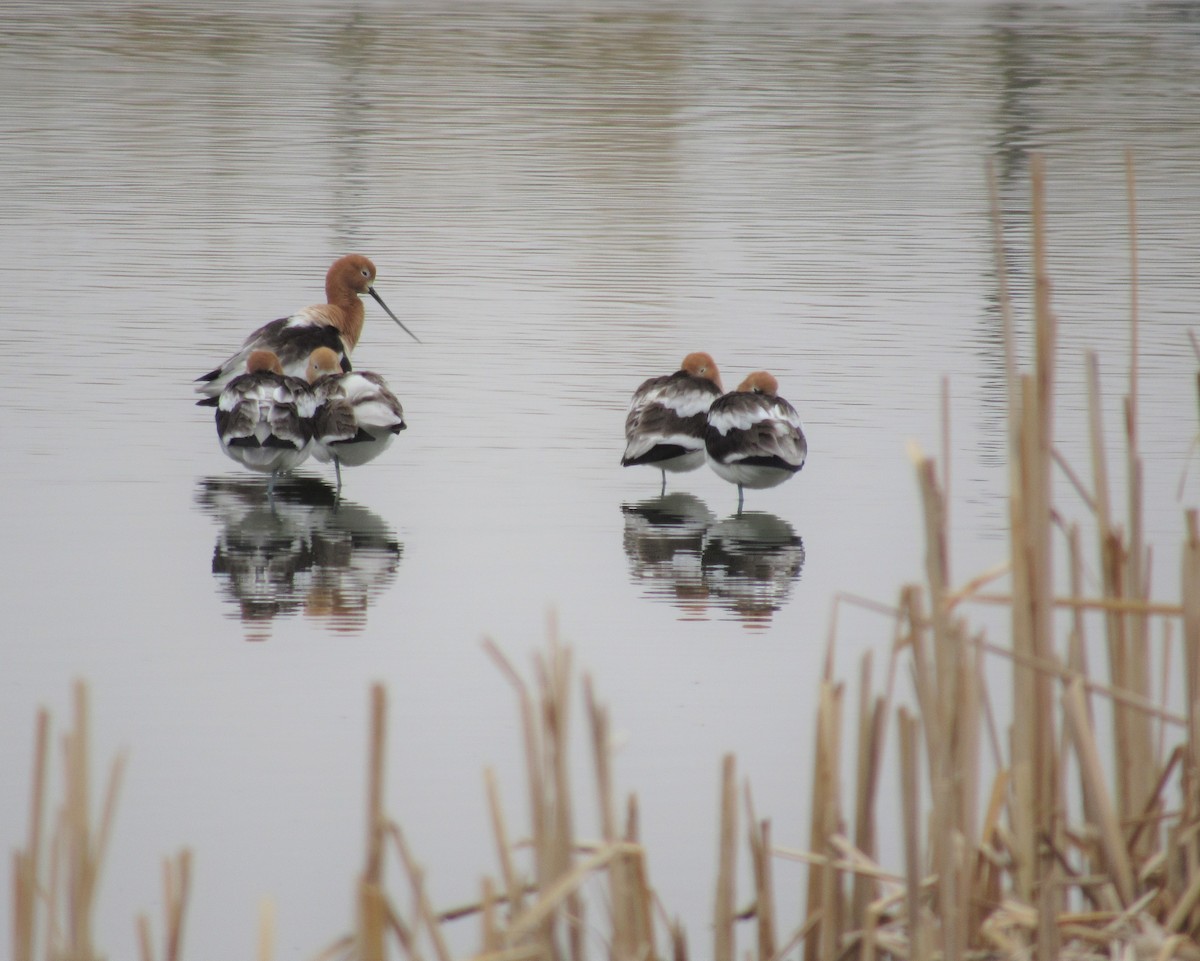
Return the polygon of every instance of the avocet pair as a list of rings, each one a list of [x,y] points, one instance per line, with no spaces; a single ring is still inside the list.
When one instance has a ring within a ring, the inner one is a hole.
[[[733,392],[724,392],[716,363],[706,352],[688,353],[677,372],[646,380],[633,395],[625,426],[626,445],[622,466],[649,465],[662,470],[662,492],[666,484],[666,473],[692,471],[706,462],[722,478],[738,487],[738,511],[743,505],[744,488],[759,489],[779,486],[802,468],[807,456],[807,443],[802,422],[793,406],[778,394],[778,380],[766,371],[751,372]]]

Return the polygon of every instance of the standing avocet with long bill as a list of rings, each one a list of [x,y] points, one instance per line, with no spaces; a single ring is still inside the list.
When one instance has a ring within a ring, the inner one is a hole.
[[[738,512],[743,507],[743,488],[760,489],[774,487],[788,480],[804,466],[808,451],[803,425],[794,407],[778,394],[778,380],[767,371],[757,371],[747,376],[735,391],[724,395],[714,402],[708,412],[705,442],[707,460],[711,468],[722,478],[738,486]]]
[[[285,375],[304,378],[311,352],[319,347],[327,347],[337,354],[342,371],[351,370],[350,357],[359,340],[364,326],[365,312],[360,295],[369,294],[397,324],[415,340],[419,340],[386,305],[374,288],[376,268],[372,261],[360,254],[350,254],[336,260],[328,270],[325,283],[327,303],[312,306],[266,324],[249,335],[239,350],[218,367],[197,379],[196,391],[205,396],[196,403],[201,406],[214,406],[226,385],[243,371],[249,355],[256,350],[269,350],[277,356]]]
[[[312,352],[306,372],[315,407],[312,419],[313,456],[320,462],[334,462],[338,489],[342,489],[340,466],[361,466],[383,453],[398,433],[406,428],[401,404],[380,375],[369,371],[342,372],[337,356],[331,349],[322,347]]]
[[[719,371],[711,356],[703,352],[692,352],[684,358],[680,369],[673,374],[648,379],[640,385],[633,395],[625,424],[626,448],[621,462],[623,466],[649,465],[662,471],[661,494],[665,494],[666,472],[689,472],[701,466],[705,461],[704,444],[708,409],[722,393]]]

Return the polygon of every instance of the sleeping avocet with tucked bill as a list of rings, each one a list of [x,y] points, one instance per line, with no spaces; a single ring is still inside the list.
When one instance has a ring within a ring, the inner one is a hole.
[[[790,478],[804,466],[808,450],[803,425],[794,407],[778,394],[778,380],[767,371],[757,371],[747,376],[737,389],[715,400],[708,412],[705,446],[708,464],[719,476],[738,487],[738,509],[740,513],[743,501],[743,488],[762,489],[777,486]]]
[[[196,403],[201,406],[214,406],[228,382],[241,373],[251,352],[260,349],[269,350],[276,355],[285,374],[299,378],[304,378],[311,352],[319,347],[328,347],[337,354],[342,370],[351,370],[350,356],[360,338],[366,313],[360,295],[369,294],[397,324],[415,340],[419,340],[387,306],[374,288],[376,268],[370,259],[360,254],[350,254],[337,259],[328,270],[325,283],[327,303],[311,306],[289,316],[269,322],[249,335],[240,349],[220,366],[197,379],[196,391],[205,396]]]
[[[700,467],[705,461],[704,443],[706,416],[711,405],[723,392],[718,369],[710,354],[695,351],[684,358],[680,369],[673,374],[647,379],[633,394],[625,425],[626,446],[621,466],[648,465],[662,470],[662,493],[665,494],[666,472],[686,472]]]
[[[277,355],[265,350],[251,351],[246,363],[246,372],[230,380],[218,398],[215,419],[220,446],[227,455],[249,469],[271,475],[267,491],[272,494],[276,475],[295,468],[309,456],[311,445],[311,422],[314,410],[313,396],[307,382],[284,374]]]
[[[377,457],[387,448],[398,433],[406,428],[401,404],[380,375],[372,372],[343,372],[337,354],[329,348],[322,347],[312,351],[306,372],[315,406],[312,421],[312,454],[318,461],[334,463],[339,492],[341,488],[340,466],[360,466]]]

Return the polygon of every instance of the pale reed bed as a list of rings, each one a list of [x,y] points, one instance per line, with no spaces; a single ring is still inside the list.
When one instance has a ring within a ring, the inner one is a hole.
[[[845,685],[832,669],[839,604],[864,602],[848,595],[835,600],[823,675],[817,686],[808,850],[798,852],[773,843],[770,821],[757,816],[748,784],[739,793],[734,757],[724,757],[720,770],[711,944],[695,951],[655,894],[640,838],[637,796],[614,797],[608,715],[584,677],[584,712],[594,767],[598,841],[584,841],[577,828],[568,765],[572,678],[571,651],[552,636],[528,685],[493,643],[485,648],[516,693],[522,724],[530,823],[517,834],[505,820],[497,777],[484,773],[498,873],[482,878],[476,903],[441,911],[430,902],[423,870],[385,805],[386,693],[373,687],[364,860],[355,884],[357,910],[351,931],[316,956],[317,961],[452,958],[448,925],[478,925],[477,961],[572,961],[598,955],[618,961],[689,958],[827,961],[843,959],[1200,959],[1200,521],[1187,511],[1178,603],[1152,601],[1143,522],[1143,465],[1138,446],[1137,245],[1131,242],[1131,357],[1125,403],[1125,518],[1112,507],[1101,412],[1098,362],[1088,357],[1090,479],[1065,462],[1054,443],[1056,326],[1046,262],[1042,163],[1032,162],[1035,357],[1027,374],[1017,366],[995,187],[991,186],[1007,379],[1010,548],[1008,562],[956,585],[948,548],[948,471],[920,453],[913,453],[925,524],[925,582],[904,587],[894,608],[865,601],[893,621],[883,692],[874,690],[872,656],[864,658],[852,716]],[[48,718],[38,715],[28,841],[13,861],[14,961],[96,961],[90,922],[123,762],[114,763],[97,826],[89,814],[86,694],[77,687],[74,729],[65,739],[64,801],[44,851]],[[166,919],[158,952],[148,918],[138,920],[143,961],[180,959],[191,857],[186,850],[165,865]],[[1085,595],[1083,527],[1063,520],[1050,495],[1056,468],[1079,495],[1094,530],[1100,594]],[[799,922],[783,933],[774,890],[773,867],[780,859],[804,862],[808,877]],[[986,639],[965,615],[975,604],[1006,607],[1011,631],[1005,643]],[[1009,663],[1012,722],[1002,731],[992,702],[1002,695],[984,669],[989,657]],[[1098,676],[1088,663],[1088,612],[1101,621],[1107,662]],[[1176,643],[1183,711],[1165,708],[1161,696]],[[274,958],[273,911],[263,904],[257,957]],[[752,889],[739,908],[737,860],[744,829]],[[897,867],[881,865],[880,838],[901,838]],[[1133,163],[1127,155],[1130,236],[1136,238]],[[898,784],[885,787],[882,771],[891,751],[898,759]],[[1055,585],[1055,551],[1065,547],[1066,590]],[[912,690],[897,693],[906,673]]]

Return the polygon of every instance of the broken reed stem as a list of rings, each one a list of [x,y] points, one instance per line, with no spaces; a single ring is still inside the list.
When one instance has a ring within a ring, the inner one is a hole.
[[[771,861],[771,832],[769,819],[757,820],[750,787],[748,782],[744,788],[748,825],[748,841],[752,862],[752,874],[755,886],[754,914],[756,921],[757,947],[757,958],[768,959],[774,957],[776,950],[775,915],[773,875]]]
[[[1057,322],[1051,308],[1051,292],[1046,245],[1044,160],[1036,154],[1031,163],[1035,295],[1034,314],[1036,341],[1034,406],[1036,416],[1024,421],[1033,432],[1033,441],[1022,445],[1022,452],[1031,456],[1022,469],[1027,484],[1021,498],[1026,511],[1025,548],[1028,552],[1029,620],[1033,655],[1054,660],[1052,608],[1053,590],[1053,562],[1051,529],[1052,495],[1052,463],[1057,337]],[[1058,761],[1052,733],[1055,729],[1052,687],[1048,676],[1018,669],[1019,682],[1028,686],[1024,702],[1032,709],[1031,724],[1024,729],[1029,741],[1026,757],[1032,766],[1034,808],[1031,824],[1035,838],[1053,836],[1059,819]],[[1034,844],[1021,853],[1037,860],[1032,879],[1040,885],[1039,910],[1039,949],[1047,958],[1057,955],[1057,929],[1053,921],[1061,907],[1061,898],[1052,898],[1051,877],[1056,865],[1044,846]]]
[[[83,682],[76,682],[74,690],[75,712],[75,730],[65,738],[67,769],[65,784],[67,837],[67,950],[74,961],[89,961],[97,957],[92,938],[93,911],[100,877],[115,815],[116,801],[124,769],[125,760],[122,754],[113,761],[96,832],[92,830],[89,811],[89,760],[90,742],[87,689]]]
[[[542,835],[546,828],[545,796],[539,759],[543,756],[533,700],[525,683],[507,659],[491,639],[485,638],[483,642],[484,649],[496,664],[517,693],[524,737],[524,749],[533,846],[535,854],[535,876],[538,886],[544,883],[550,868],[544,863],[545,841]]]
[[[257,946],[257,961],[272,961],[274,954],[275,932],[276,927],[274,902],[269,898],[265,898],[260,901]]]
[[[519,917],[513,923],[505,933],[505,937],[511,942],[517,942],[550,919],[577,894],[583,883],[595,872],[610,865],[615,858],[630,854],[642,854],[641,846],[619,841],[603,846],[594,854],[577,863],[570,871],[559,878],[551,885],[542,889],[539,898]]]
[[[736,911],[736,826],[737,804],[735,777],[735,761],[733,755],[727,754],[723,759],[722,764],[718,868],[713,919],[714,929],[713,961],[733,961],[735,953],[734,927]]]
[[[190,887],[191,867],[191,852],[185,848],[174,861],[168,859],[164,861],[163,870],[164,901],[166,917],[163,957],[165,961],[177,961],[181,957],[183,924]],[[137,925],[141,955],[144,961],[152,961],[156,956],[153,950],[150,918],[144,914],[139,917]]]
[[[383,861],[383,845],[385,829],[384,798],[386,731],[386,693],[382,684],[375,683],[371,687],[367,798],[367,828],[364,879],[369,883],[379,887],[382,883]]]
[[[541,684],[543,725],[546,733],[542,743],[548,753],[546,763],[549,768],[545,782],[553,789],[548,807],[553,814],[547,859],[552,869],[550,879],[556,880],[569,874],[574,869],[575,857],[573,806],[568,767],[570,684],[571,651],[558,644],[554,622],[552,617],[549,632],[550,640],[548,658],[534,658]],[[566,924],[570,959],[583,958],[584,905],[575,889],[568,893],[562,917]]]
[[[355,950],[360,961],[385,961],[388,908],[383,886],[384,845],[386,830],[383,795],[384,789],[386,731],[386,693],[381,683],[371,686],[369,732],[365,862],[357,887],[357,919],[355,931]]]
[[[878,792],[889,702],[881,697],[872,699],[870,690],[872,657],[869,651],[863,658],[859,691],[859,714],[855,800],[854,835],[855,847],[872,860],[876,855],[876,817],[875,802]],[[865,925],[867,908],[878,896],[878,885],[869,877],[854,875],[849,924],[859,929]]]
[[[42,824],[45,801],[45,787],[49,741],[49,713],[44,709],[39,709],[35,726],[34,753],[34,767],[31,790],[29,824],[25,850],[15,852],[13,866],[13,961],[33,961],[36,942],[38,894],[38,887],[41,868]]]
[[[902,829],[904,838],[904,857],[906,873],[906,908],[911,958],[925,958],[920,898],[922,868],[920,842],[920,823],[918,737],[918,722],[906,708],[901,708],[899,714],[900,759]]]
[[[508,913],[509,920],[523,910],[523,898],[522,885],[514,867],[511,855],[511,846],[501,804],[494,770],[490,767],[485,770],[485,784],[494,837],[502,875],[507,893]]]
[[[993,237],[993,247],[998,298],[1000,311],[1006,390],[1009,406],[1008,429],[1008,448],[1011,453],[1017,449],[1016,426],[1019,421],[1018,410],[1015,406],[1020,400],[1015,345],[1012,302],[1009,290],[1004,238],[1002,213],[993,162],[989,157],[986,163],[986,177]],[[1016,490],[1015,475],[1015,463],[1010,460],[1010,490]]]
[[[841,830],[840,766],[841,754],[841,715],[843,686],[824,678],[821,682],[815,740],[813,784],[810,819],[810,849],[817,853],[834,853],[829,840]],[[815,863],[809,867],[806,907],[806,920],[819,916],[820,920],[814,925],[813,936],[805,940],[805,961],[826,961],[835,957],[838,950],[843,916],[839,873],[832,867],[833,857],[823,864]]]
[[[1186,512],[1187,538],[1184,545],[1181,569],[1181,595],[1183,599],[1183,628],[1181,634],[1184,670],[1184,692],[1187,709],[1187,744],[1188,756],[1183,778],[1184,809],[1193,819],[1200,818],[1200,586],[1200,531],[1200,516],[1194,508]]]
[[[1129,549],[1127,555],[1128,572],[1126,576],[1127,596],[1145,600],[1149,594],[1149,562],[1145,539],[1143,500],[1143,464],[1140,453],[1139,414],[1140,320],[1139,300],[1136,181],[1133,152],[1128,147],[1125,152],[1125,165],[1129,224],[1130,292],[1130,344],[1129,389],[1126,406]],[[1134,745],[1134,765],[1127,773],[1127,785],[1124,789],[1130,810],[1143,808],[1148,798],[1146,791],[1155,778],[1160,760],[1154,749],[1154,734],[1148,717],[1138,715],[1127,719],[1132,727],[1129,736]],[[1130,615],[1131,671],[1128,687],[1149,697],[1151,693],[1148,620],[1142,616]]]
[[[1129,861],[1116,809],[1111,800],[1102,763],[1089,722],[1082,684],[1077,681],[1070,683],[1064,695],[1064,715],[1079,764],[1085,792],[1091,806],[1099,821],[1100,844],[1104,853],[1105,865],[1112,877],[1122,904],[1127,905],[1133,900],[1134,892],[1133,872]]]
[[[439,961],[451,961],[451,954],[440,925],[438,917],[430,902],[424,880],[424,872],[413,856],[398,825],[390,821],[387,826],[387,834],[391,839],[408,876],[410,886],[413,892],[416,903],[416,913],[419,920],[426,930]],[[412,941],[416,939],[401,925],[400,931],[402,939]],[[393,919],[398,923],[399,919]]]
[[[1129,423],[1130,453],[1131,461],[1137,458],[1139,371],[1139,281],[1136,182],[1133,149],[1127,147],[1124,155],[1125,165],[1129,229],[1130,293],[1130,356],[1129,379]],[[1131,504],[1131,517],[1135,514]]]
[[[1183,614],[1183,605],[1136,599],[1073,596],[1055,598],[1052,603],[1055,607],[1082,611],[1093,610],[1117,614],[1124,613],[1177,618]],[[1015,602],[1012,594],[996,594],[974,593],[954,599],[954,605],[966,601],[1007,606]]]
[[[1089,693],[1101,695],[1122,705],[1164,722],[1182,726],[1186,723],[1183,717],[1160,707],[1148,699],[1103,683],[1095,681],[1072,669],[1063,667],[1059,661],[1044,662],[1032,657],[1018,657],[1010,649],[985,641],[979,636],[969,642],[979,649],[1004,658],[1029,669],[1041,672],[1064,683],[1079,679]]]

